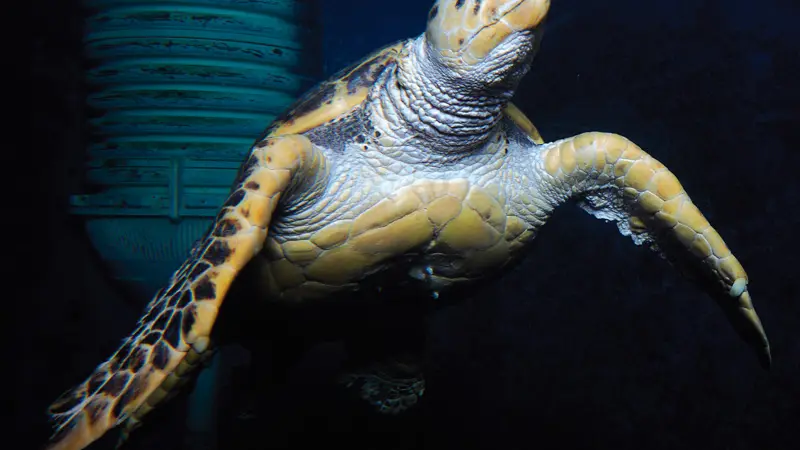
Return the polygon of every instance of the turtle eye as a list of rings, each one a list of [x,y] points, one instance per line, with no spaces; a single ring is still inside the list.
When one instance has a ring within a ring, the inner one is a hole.
[[[435,19],[438,14],[439,10],[438,8],[438,4],[435,4],[431,9],[429,12],[427,21],[429,22],[434,19]]]

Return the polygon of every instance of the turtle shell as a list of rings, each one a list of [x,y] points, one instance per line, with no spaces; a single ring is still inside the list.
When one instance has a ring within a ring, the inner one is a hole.
[[[405,41],[401,41],[385,47],[373,53],[356,63],[338,72],[329,79],[321,83],[298,99],[287,111],[273,122],[262,135],[259,140],[272,136],[291,134],[302,134],[349,112],[362,103],[366,98],[369,90],[383,70],[396,62]]]

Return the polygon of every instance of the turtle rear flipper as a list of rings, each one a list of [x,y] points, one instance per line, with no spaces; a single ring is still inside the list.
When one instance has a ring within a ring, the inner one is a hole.
[[[370,363],[362,367],[357,367],[342,374],[337,381],[349,389],[356,389],[359,397],[373,406],[376,411],[387,414],[398,414],[416,405],[423,396],[425,389],[425,380],[420,366],[415,356],[408,355],[401,357],[389,357],[383,360]]]
[[[65,393],[50,406],[49,411],[55,430],[47,448],[54,450],[75,450],[84,448],[115,426],[129,422],[133,425],[174,389],[183,375],[200,362],[204,353],[208,350],[209,336],[221,305],[235,277],[263,246],[272,215],[282,197],[316,185],[327,174],[324,156],[305,137],[294,135],[266,138],[255,146],[239,174],[233,191],[218,215],[213,226],[194,248],[186,261],[172,277],[169,287],[159,292],[149,304],[136,329],[110,358],[98,366],[84,382]]]

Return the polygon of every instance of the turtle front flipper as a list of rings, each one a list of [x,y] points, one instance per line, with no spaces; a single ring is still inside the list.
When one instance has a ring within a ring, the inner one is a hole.
[[[75,450],[84,448],[115,426],[131,421],[136,422],[173,389],[182,375],[202,359],[201,355],[208,350],[209,337],[219,309],[235,277],[263,246],[275,207],[288,196],[301,197],[326,176],[325,156],[305,137],[293,135],[265,139],[256,144],[238,176],[233,190],[208,232],[197,244],[185,262],[173,276],[168,287],[160,291],[149,304],[136,329],[110,358],[98,366],[84,382],[65,393],[49,407],[49,415],[55,423],[55,432],[46,448],[54,450]]]
[[[534,176],[542,182],[541,190],[553,206],[571,198],[578,200],[580,206],[595,217],[615,221],[623,234],[630,235],[637,244],[649,244],[662,253],[686,275],[702,287],[721,307],[740,336],[755,349],[763,366],[768,368],[771,363],[770,346],[759,318],[753,306],[748,288],[748,278],[740,263],[689,197],[674,174],[662,164],[626,138],[610,133],[591,132],[537,147],[541,152],[535,152],[534,166],[540,169]]]

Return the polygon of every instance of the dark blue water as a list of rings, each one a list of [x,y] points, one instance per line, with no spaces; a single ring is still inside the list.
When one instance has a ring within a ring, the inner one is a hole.
[[[216,449],[316,448],[341,444],[354,448],[613,448],[734,450],[794,448],[800,440],[800,298],[798,286],[800,207],[800,85],[800,5],[795,1],[721,1],[553,0],[542,47],[514,100],[549,141],[591,130],[615,132],[627,136],[670,168],[747,269],[753,298],[772,344],[774,368],[764,372],[712,302],[662,260],[576,208],[562,207],[542,230],[525,261],[488,288],[434,314],[429,320],[426,358],[428,386],[422,405],[397,419],[379,416],[331,383],[343,353],[335,342],[285,357],[278,344],[253,351],[232,332],[224,340],[229,355],[217,411]],[[13,322],[5,366],[16,381],[6,389],[21,442],[12,448],[36,448],[48,434],[43,410],[54,397],[79,380],[112,351],[137,318],[142,305],[119,290],[88,243],[79,218],[68,215],[65,199],[80,187],[86,138],[81,34],[82,12],[77,1],[38,0],[34,9],[30,103],[33,151],[10,145],[6,152],[22,159],[5,167],[16,180],[7,197],[13,256],[9,263],[23,273],[8,277],[7,315]],[[392,2],[321,0],[324,73],[330,74],[383,44],[422,33],[430,0]],[[131,441],[129,449],[201,448],[187,446],[187,396],[182,396],[150,415]],[[91,448],[113,448],[113,438]]]

